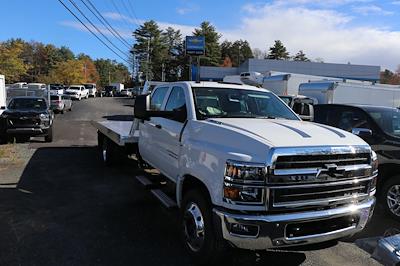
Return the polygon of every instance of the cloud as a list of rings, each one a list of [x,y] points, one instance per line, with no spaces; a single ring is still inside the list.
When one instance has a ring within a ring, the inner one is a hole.
[[[400,63],[400,50],[396,48],[400,46],[400,31],[372,26],[356,26],[352,23],[354,17],[333,9],[302,6],[286,6],[276,1],[270,4],[247,5],[243,6],[241,16],[233,28],[216,28],[222,35],[221,41],[243,39],[248,40],[253,48],[259,48],[264,51],[274,44],[274,40],[281,40],[291,54],[295,54],[298,50],[303,50],[310,59],[323,58],[325,62],[375,65],[379,65],[394,71]],[[191,35],[196,26],[176,24],[167,22],[157,21],[161,29],[171,27],[181,30],[182,36]],[[115,20],[130,19],[115,13],[106,13],[107,18]],[[63,25],[86,31],[81,24],[73,22],[63,22]],[[128,38],[132,38],[130,29],[116,29]],[[350,0],[337,0],[341,3],[350,3]],[[310,2],[309,0],[293,0],[293,1]],[[136,29],[135,21],[129,20]],[[137,23],[144,23],[140,19]],[[332,2],[333,0],[326,0]]]
[[[380,15],[390,15],[394,14],[393,12],[385,10],[380,7],[376,5],[367,5],[363,6],[360,6],[354,7],[351,9],[355,12],[365,16],[373,14]]]
[[[400,1],[392,1],[391,4],[396,5],[400,5]]]
[[[195,12],[195,11],[199,10],[199,7],[197,6],[192,6],[194,5],[190,6],[176,8],[176,12],[181,15],[185,15],[189,13]]]
[[[82,31],[90,33],[90,31],[79,22],[75,21],[62,21],[58,24],[68,27],[76,29],[80,31]],[[125,39],[133,39],[132,32],[131,30],[121,29],[116,29],[119,34]],[[105,27],[101,25],[98,25],[94,24],[97,28],[102,33],[108,37],[114,37],[110,31]],[[87,27],[92,31],[101,37],[101,35],[99,35],[97,29],[90,25],[91,24],[86,24]]]
[[[248,5],[242,9],[245,13],[238,25],[241,25],[234,29],[219,30],[223,33],[223,38],[233,40],[242,38],[248,40],[252,46],[265,50],[274,43],[274,40],[282,40],[292,55],[302,48],[310,58],[322,57],[328,62],[380,65],[394,70],[400,62],[400,50],[395,48],[400,46],[400,32],[371,26],[352,26],[352,17],[340,12],[328,9],[319,9],[295,6],[290,8],[275,2],[274,3],[254,6]]]

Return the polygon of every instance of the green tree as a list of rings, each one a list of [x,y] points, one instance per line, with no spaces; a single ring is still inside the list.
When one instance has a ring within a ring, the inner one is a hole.
[[[286,48],[280,40],[276,40],[273,46],[269,48],[269,52],[266,58],[268,59],[281,60],[285,60],[289,59],[289,52],[287,52]]]
[[[98,59],[94,61],[95,68],[96,67],[97,74],[99,75],[98,84],[102,87],[114,82],[124,83],[128,81],[129,79],[129,70],[124,64],[118,63],[114,60],[106,59]]]
[[[238,40],[232,43],[232,42],[225,40],[221,45],[221,59],[224,60],[228,57],[232,62],[232,66],[236,67],[243,63],[245,61],[250,58],[253,58],[253,53],[248,42],[242,40]]]
[[[165,80],[168,81],[174,81],[178,80],[182,77],[187,59],[184,53],[184,50],[182,36],[180,30],[176,30],[171,27],[168,27],[163,34],[164,35],[164,39],[166,46],[167,52],[167,56],[165,60],[164,66]]]
[[[308,59],[303,51],[304,50],[300,50],[293,58],[294,61],[303,61],[308,62],[311,60],[309,59]]]
[[[193,33],[196,36],[205,36],[206,47],[205,48],[205,56],[201,57],[201,65],[206,66],[219,66],[221,61],[221,52],[219,44],[219,40],[221,36],[216,30],[214,26],[209,22],[205,21],[201,23],[200,28],[195,29]]]
[[[135,55],[139,58],[140,62],[140,71],[144,73],[149,80],[161,80],[162,72],[168,53],[167,47],[164,34],[155,21],[151,20],[146,22],[133,32],[136,42],[134,46],[134,51]]]

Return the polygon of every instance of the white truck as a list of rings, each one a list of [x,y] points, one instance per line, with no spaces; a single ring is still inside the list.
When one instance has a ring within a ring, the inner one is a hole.
[[[302,245],[327,241],[353,235],[364,228],[372,214],[375,201],[374,197],[377,173],[377,156],[364,141],[351,133],[327,126],[301,121],[295,113],[274,94],[267,90],[251,86],[208,82],[177,82],[157,85],[150,95],[137,95],[134,112],[135,120],[131,122],[106,121],[94,123],[98,130],[98,142],[100,154],[105,163],[111,163],[118,148],[131,148],[130,153],[135,153],[140,165],[149,165],[161,171],[159,176],[147,175],[135,177],[168,208],[179,208],[182,239],[188,253],[199,263],[212,263],[222,257],[228,247],[256,250]]]
[[[81,85],[71,85],[66,89],[65,94],[70,96],[73,99],[77,100],[88,99],[89,97],[89,91],[85,86]]]
[[[121,93],[121,92],[124,88],[124,84],[120,83],[111,83],[110,86],[114,86],[115,87],[115,91],[117,95]]]
[[[400,107],[400,86],[396,85],[389,85],[366,83],[352,81],[348,82],[340,81],[321,81],[317,82],[302,83],[299,88],[299,94],[300,94],[317,99],[318,104],[363,104],[396,108]]]
[[[5,109],[6,109],[7,101],[6,91],[5,82],[5,77],[4,75],[0,75],[0,116]]]

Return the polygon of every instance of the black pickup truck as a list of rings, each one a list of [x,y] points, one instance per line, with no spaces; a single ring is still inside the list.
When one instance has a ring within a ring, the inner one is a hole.
[[[343,129],[352,132],[365,140],[378,155],[379,167],[379,173],[377,191],[378,189],[378,200],[384,207],[388,214],[400,221],[400,110],[396,108],[356,105],[358,106],[335,104],[314,105],[314,122],[328,125]]]
[[[6,109],[0,116],[0,139],[4,142],[9,141],[15,137],[17,140],[26,141],[31,137],[36,136],[43,136],[46,142],[52,142],[53,138],[53,123],[54,113],[50,110],[45,98],[39,97],[16,97],[11,100]]]

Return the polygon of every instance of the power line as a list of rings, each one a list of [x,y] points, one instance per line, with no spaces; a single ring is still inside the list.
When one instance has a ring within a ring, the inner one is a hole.
[[[119,40],[126,46],[127,46],[130,50],[132,45],[125,40],[119,33],[104,17],[98,10],[95,6],[90,0],[86,0],[92,8],[92,9],[88,7],[86,3],[82,0],[81,0],[84,5],[90,10],[105,27]],[[98,15],[97,15],[92,11],[94,10]]]
[[[131,18],[137,26],[138,27],[140,27],[138,23],[137,19],[131,4],[129,0],[127,0],[128,3],[130,8],[125,4],[124,0],[121,0],[122,3],[124,7],[128,12],[130,14]]]
[[[122,20],[128,28],[131,28],[131,25],[128,24],[132,24],[131,23],[127,21],[126,16],[121,13],[119,8],[118,7],[115,3],[114,0],[111,0],[111,2],[117,12]]]
[[[109,46],[99,37],[83,22],[80,18],[76,16],[74,12],[64,4],[65,3],[61,1],[63,0],[57,0],[77,19],[89,32],[90,32],[104,45],[111,51],[121,59],[127,63],[129,64],[129,62],[114,50]]]
[[[96,30],[99,33],[113,46],[124,55],[128,57],[130,56],[123,51],[110,40],[101,30],[99,30],[97,26],[93,23],[92,22],[81,10],[76,4],[73,0],[69,0],[69,2],[73,4],[74,6],[78,11]]]

